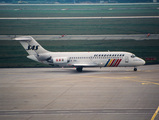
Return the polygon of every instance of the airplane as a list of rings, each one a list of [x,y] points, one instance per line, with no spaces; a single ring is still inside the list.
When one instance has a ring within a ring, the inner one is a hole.
[[[14,39],[18,41],[19,41],[29,55],[26,57],[28,58],[35,61],[46,64],[54,66],[65,67],[75,67],[78,72],[82,72],[84,66],[85,67],[127,67],[134,67],[134,71],[137,71],[137,66],[141,66],[145,64],[145,62],[144,60],[140,58],[135,56],[133,53],[127,52],[109,52],[111,51],[105,52],[52,52],[48,51],[41,46],[33,37],[29,36],[21,36],[23,37],[18,37]]]

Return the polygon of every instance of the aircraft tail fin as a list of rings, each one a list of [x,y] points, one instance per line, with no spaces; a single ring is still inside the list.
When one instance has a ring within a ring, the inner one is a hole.
[[[18,37],[14,39],[18,41],[19,41],[24,48],[28,53],[30,55],[38,55],[43,53],[47,53],[50,51],[45,50],[33,37],[29,36],[21,36],[23,37]]]

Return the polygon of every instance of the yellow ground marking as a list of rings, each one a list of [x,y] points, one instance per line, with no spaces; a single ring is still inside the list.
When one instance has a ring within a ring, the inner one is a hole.
[[[148,83],[142,83],[142,85],[146,84],[150,84]]]
[[[159,85],[159,83],[151,82],[146,81],[142,81],[143,83],[142,82],[143,86],[145,84],[152,84]]]
[[[81,77],[88,77],[97,78],[99,76],[78,76]]]
[[[141,85],[150,84],[159,85],[159,83],[146,81],[138,80],[135,79],[140,79],[138,77],[134,76],[118,77],[106,77],[92,76],[81,76],[79,77],[84,77],[97,78],[101,78],[112,79],[116,79],[125,80],[139,82],[143,84]]]
[[[159,105],[157,109],[158,110],[156,110],[151,119],[152,120],[154,120],[156,116],[157,115],[159,110]]]

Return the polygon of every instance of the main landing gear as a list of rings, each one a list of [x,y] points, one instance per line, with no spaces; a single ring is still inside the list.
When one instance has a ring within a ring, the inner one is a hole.
[[[79,72],[82,72],[83,67],[78,67],[75,69]]]
[[[134,67],[134,71],[137,71],[137,69],[138,68]]]

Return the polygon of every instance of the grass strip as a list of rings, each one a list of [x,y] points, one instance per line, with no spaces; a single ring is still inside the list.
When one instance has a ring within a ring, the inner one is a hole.
[[[60,35],[64,34],[73,35],[96,35],[115,34],[149,34],[147,33],[155,34],[155,29],[158,33],[159,29],[158,27],[159,23],[159,19],[89,19],[87,20],[0,20],[0,25],[1,23],[0,29],[0,33],[3,35],[42,35],[40,34],[47,35]]]

